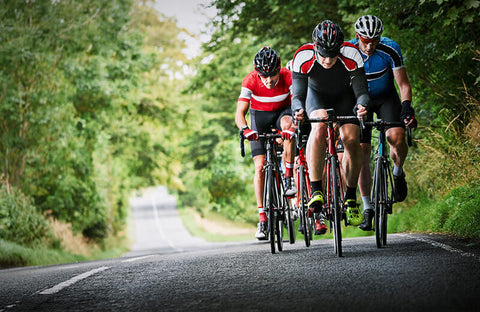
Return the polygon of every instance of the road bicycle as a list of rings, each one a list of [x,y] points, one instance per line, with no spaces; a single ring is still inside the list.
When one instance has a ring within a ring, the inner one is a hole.
[[[281,138],[281,134],[276,131],[271,133],[259,134],[259,140],[263,140],[266,148],[266,162],[263,169],[265,173],[263,201],[263,206],[267,213],[268,221],[268,233],[270,241],[271,252],[274,254],[277,247],[278,251],[283,251],[283,243],[284,225],[289,233],[289,241],[292,245],[295,241],[294,231],[293,210],[290,201],[285,195],[285,190],[283,173],[281,169],[281,158],[282,150],[275,140]],[[240,142],[242,156],[245,156],[244,147],[244,138],[240,134],[241,144]]]
[[[375,212],[374,219],[374,228],[376,240],[376,244],[378,248],[386,246],[387,242],[387,224],[388,214],[392,214],[392,207],[394,202],[393,189],[394,186],[391,171],[391,163],[388,151],[387,152],[386,131],[386,127],[399,127],[404,126],[404,123],[398,122],[388,122],[381,120],[377,120],[373,122],[365,122],[365,126],[371,126],[377,129],[379,133],[378,138],[378,144],[374,161],[375,163],[373,178],[372,193],[372,197],[373,208]],[[412,144],[412,140],[411,129],[407,127],[407,142],[410,147]]]
[[[343,257],[342,244],[341,221],[344,220],[347,226],[345,199],[344,200],[345,187],[340,174],[340,165],[337,154],[336,145],[338,136],[335,130],[335,124],[339,121],[358,121],[357,116],[336,116],[334,109],[326,109],[327,117],[321,118],[311,118],[308,122],[322,122],[327,124],[327,143],[325,163],[326,175],[324,189],[324,204],[322,212],[329,221],[330,227],[330,231],[333,232],[334,246],[334,251],[338,257]]]
[[[308,139],[309,132],[302,128],[309,126],[307,123],[300,123],[296,129],[296,144],[298,155],[296,162],[296,175],[298,183],[296,202],[296,206],[300,220],[300,224],[304,237],[306,247],[309,247],[313,238],[313,229],[314,225],[313,210],[307,207],[311,195],[310,182],[306,160],[305,150]]]

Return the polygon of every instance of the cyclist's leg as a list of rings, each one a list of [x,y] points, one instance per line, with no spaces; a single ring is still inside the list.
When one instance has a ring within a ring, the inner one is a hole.
[[[323,203],[322,177],[325,163],[326,146],[326,142],[325,138],[327,133],[327,125],[323,123],[312,123],[306,149],[306,155],[311,185],[311,198],[309,202],[309,206],[314,208],[314,212],[319,212]],[[310,118],[318,118],[327,117],[326,108],[328,108],[326,100],[316,91],[308,87],[308,89],[306,100],[306,109],[307,113]]]
[[[362,199],[364,209],[363,214],[363,221],[359,228],[365,231],[369,231],[372,230],[372,220],[374,215],[374,211],[371,202],[371,197],[372,177],[370,165],[371,149],[372,126],[366,126],[361,132],[360,143],[362,148],[363,154],[363,160],[362,167],[360,172],[358,184],[360,192]],[[370,110],[367,117],[367,121],[373,121],[373,115],[376,110],[376,102],[371,100],[371,104]]]
[[[408,192],[403,167],[404,162],[408,153],[408,146],[406,142],[405,127],[387,127],[386,136],[387,134],[387,140],[390,146],[390,156],[394,164],[393,173],[395,184],[395,199],[399,202],[403,201],[406,197]],[[382,119],[386,121],[401,122],[400,117],[401,105],[397,94],[395,93],[384,99],[384,103],[381,108]]]
[[[256,198],[257,206],[260,211],[260,208],[263,208],[263,196],[264,182],[265,174],[263,168],[265,164],[265,155],[258,155],[253,157],[255,166],[254,187]],[[264,215],[260,214],[260,222],[266,221],[266,219],[261,218],[266,214],[262,213]]]
[[[285,169],[285,183],[286,187],[285,194],[288,197],[294,197],[296,193],[295,183],[293,177],[294,164],[295,160],[295,139],[290,140],[285,140],[283,143],[283,154],[282,158],[284,163]],[[280,128],[282,131],[290,129],[292,127],[293,123],[292,113],[290,107],[288,107],[281,112],[279,117],[277,121],[277,128]]]
[[[358,184],[362,198],[366,197],[370,197],[371,189],[371,171],[370,167],[371,147],[372,130],[372,126],[366,126],[365,129],[361,130],[360,143],[362,148],[363,154],[363,160],[362,167],[360,172]],[[376,101],[371,101],[371,106],[367,116],[367,121],[373,121],[373,115],[376,108]],[[367,205],[364,201],[364,207],[372,208],[368,200]]]
[[[265,159],[266,151],[263,142],[257,141],[251,141],[251,151],[255,166],[254,187],[259,217],[259,222],[257,227],[256,238],[262,240],[268,238],[267,233],[268,227],[266,214],[263,205],[264,184],[265,174],[263,168],[265,164]],[[257,131],[260,133],[266,133],[270,128],[272,116],[263,112],[254,110],[250,110],[251,118],[251,129]]]
[[[347,222],[352,225],[358,225],[362,223],[362,216],[356,202],[356,192],[358,180],[362,164],[363,164],[363,153],[359,139],[360,129],[358,125],[349,123],[341,125],[341,137],[345,147],[345,150],[343,158],[343,166],[346,178],[346,187],[345,200],[347,207]]]
[[[347,207],[347,222],[353,225],[359,225],[362,221],[362,217],[356,201],[356,192],[358,180],[363,161],[363,152],[360,143],[360,129],[358,121],[353,122],[340,123],[340,134],[344,147],[344,153],[342,163],[346,179],[346,187],[345,200]],[[335,109],[338,111],[337,115],[351,115],[353,110],[353,104],[350,105],[346,102],[347,98]]]

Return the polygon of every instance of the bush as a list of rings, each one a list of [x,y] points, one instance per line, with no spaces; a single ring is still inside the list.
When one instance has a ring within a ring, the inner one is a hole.
[[[17,243],[21,245],[30,246],[39,244],[45,240],[49,234],[48,224],[44,217],[38,212],[33,204],[32,200],[19,191],[14,189],[9,194],[3,186],[0,190],[0,238],[9,241]]]
[[[455,233],[458,235],[471,238],[480,239],[480,227],[478,226],[480,223],[480,187],[477,182],[477,186],[470,186],[457,188],[450,193],[445,201],[449,208],[450,214],[444,225],[444,230]]]
[[[407,210],[398,209],[389,221],[389,230],[393,232],[414,231],[451,233],[460,236],[480,240],[480,208],[480,181],[476,180],[468,185],[456,188],[440,199],[431,199],[426,193],[418,194],[421,198],[416,204]],[[407,205],[403,203],[398,206],[400,207]]]

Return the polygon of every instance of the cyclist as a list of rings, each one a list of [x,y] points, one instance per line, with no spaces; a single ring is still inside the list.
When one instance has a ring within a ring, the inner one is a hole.
[[[268,230],[267,215],[263,208],[264,170],[266,151],[263,142],[258,142],[258,133],[270,132],[272,128],[281,129],[284,142],[283,158],[285,170],[285,195],[289,197],[295,196],[296,192],[295,184],[293,180],[294,152],[294,129],[292,125],[291,108],[291,90],[292,78],[290,70],[281,67],[281,60],[275,50],[270,47],[263,47],[256,54],[254,60],[254,70],[247,75],[243,81],[240,95],[238,100],[235,121],[242,135],[251,142],[251,151],[255,166],[254,186],[259,215],[259,221],[255,237],[260,240],[268,239]],[[245,116],[250,110],[251,122],[251,130],[247,125]]]
[[[292,109],[295,119],[300,120],[304,119],[305,110],[309,118],[316,118],[327,117],[326,109],[333,107],[337,115],[351,115],[356,108],[358,116],[364,116],[367,112],[369,97],[363,64],[363,60],[357,47],[350,43],[344,41],[344,36],[341,28],[330,20],[325,20],[316,26],[312,35],[313,43],[306,44],[299,48],[294,55],[292,67]],[[339,122],[341,136],[345,149],[343,166],[346,174],[346,192],[345,197],[347,209],[347,222],[352,225],[359,225],[363,221],[356,200],[356,191],[359,174],[362,164],[362,152],[359,140],[360,132],[358,121]],[[312,196],[308,204],[316,213],[320,212],[323,202],[322,175],[325,162],[326,144],[326,123],[313,123],[307,145],[307,161],[310,175]]]
[[[406,127],[416,128],[415,112],[412,106],[412,89],[409,81],[399,45],[388,37],[381,37],[383,30],[382,20],[372,14],[359,17],[355,24],[356,37],[350,41],[360,49],[364,64],[371,100],[367,120],[372,121],[374,111],[383,121],[398,122],[404,121]],[[390,146],[390,155],[394,163],[393,173],[394,183],[394,197],[397,202],[403,201],[407,195],[407,185],[404,172],[402,168],[409,149],[405,139],[405,127],[387,127],[386,135]],[[364,156],[363,164],[359,179],[359,186],[364,206],[363,223],[359,226],[362,230],[367,231],[372,229],[372,220],[374,212],[370,202],[371,178],[370,166],[371,142],[372,130],[371,126],[363,130],[361,144]],[[395,88],[394,80],[400,91],[400,99]]]

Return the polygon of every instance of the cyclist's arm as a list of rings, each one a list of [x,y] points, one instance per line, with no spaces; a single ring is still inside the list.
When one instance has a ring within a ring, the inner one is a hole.
[[[400,91],[401,101],[409,100],[410,102],[412,99],[412,90],[405,67],[403,67],[393,71],[394,78],[396,83],[398,86]]]
[[[239,129],[242,129],[243,126],[247,126],[247,122],[245,118],[249,108],[249,102],[244,100],[239,99],[237,104],[237,108],[236,112],[235,119],[236,124]]]
[[[292,103],[291,107],[293,114],[297,111],[305,108],[305,102],[307,93],[308,81],[308,75],[302,74],[296,72],[292,72]]]
[[[356,104],[367,108],[370,101],[370,97],[368,91],[368,86],[364,69],[363,67],[354,70],[351,74],[351,78],[352,88],[354,92],[356,99]]]

